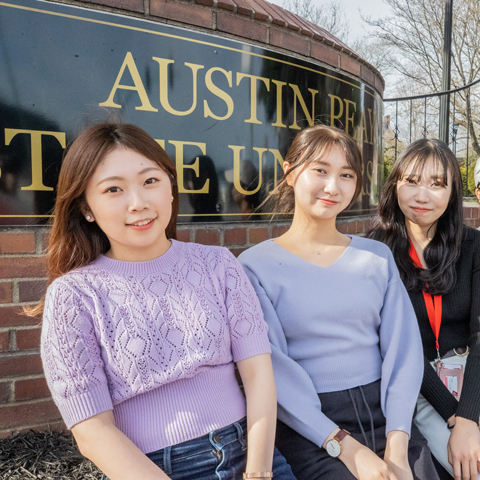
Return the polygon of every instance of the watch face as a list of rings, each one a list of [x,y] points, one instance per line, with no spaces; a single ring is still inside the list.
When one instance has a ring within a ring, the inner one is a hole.
[[[328,454],[333,457],[337,457],[340,455],[341,451],[341,447],[339,443],[335,440],[331,439],[328,443],[327,441],[326,449]]]

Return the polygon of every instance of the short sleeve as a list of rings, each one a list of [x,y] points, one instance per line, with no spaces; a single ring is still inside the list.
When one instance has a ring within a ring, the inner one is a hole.
[[[101,412],[113,409],[98,342],[96,338],[92,318],[80,294],[76,292],[72,286],[61,281],[57,281],[50,286],[47,292],[43,318],[43,323],[41,341],[41,355],[46,378],[54,400],[68,428]]]
[[[257,355],[271,352],[270,344],[268,338],[268,327],[264,320],[263,313],[257,296],[239,261],[226,249],[222,248],[222,258],[224,266],[225,278],[224,284],[225,288],[225,303],[230,330],[233,360],[236,362]]]

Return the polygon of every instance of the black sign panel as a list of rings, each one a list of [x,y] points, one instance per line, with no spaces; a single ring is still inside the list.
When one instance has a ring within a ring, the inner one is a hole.
[[[382,101],[380,96],[369,86],[332,70],[260,47],[172,26],[70,6],[34,0],[14,0],[0,3],[0,225],[45,223],[52,209],[63,149],[86,125],[103,121],[113,114],[123,121],[136,124],[155,138],[176,163],[180,193],[180,221],[230,221],[268,218],[270,208],[256,209],[280,179],[282,160],[294,136],[303,128],[314,123],[334,124],[346,129],[361,145],[364,155],[364,189],[349,214],[367,213],[376,203],[380,171]]]

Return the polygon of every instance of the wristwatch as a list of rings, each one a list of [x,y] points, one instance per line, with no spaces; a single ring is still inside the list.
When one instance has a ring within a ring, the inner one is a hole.
[[[347,431],[342,429],[332,439],[327,442],[326,447],[327,453],[332,457],[336,458],[341,454],[342,450],[341,444],[343,440],[347,435],[352,435]]]

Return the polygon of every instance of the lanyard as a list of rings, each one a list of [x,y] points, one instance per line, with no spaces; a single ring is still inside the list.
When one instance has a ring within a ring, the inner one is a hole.
[[[437,359],[440,359],[439,348],[439,335],[442,318],[442,297],[438,295],[434,296],[423,291],[423,294],[426,306],[428,316],[431,327],[435,336],[436,341]],[[410,241],[410,249],[409,253],[415,265],[419,268],[423,268],[421,264],[420,260],[411,240]]]

